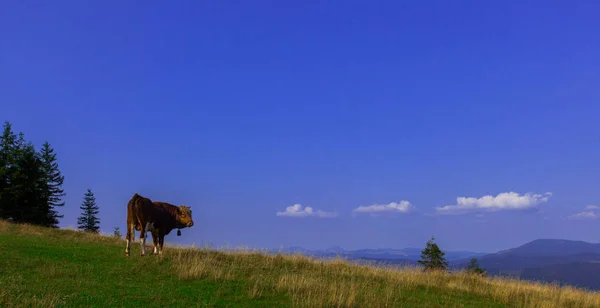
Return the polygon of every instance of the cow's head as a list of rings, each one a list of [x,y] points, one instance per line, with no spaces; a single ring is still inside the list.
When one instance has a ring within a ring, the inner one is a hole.
[[[192,219],[192,212],[190,207],[183,205],[178,206],[177,222],[183,227],[192,227],[194,223]]]

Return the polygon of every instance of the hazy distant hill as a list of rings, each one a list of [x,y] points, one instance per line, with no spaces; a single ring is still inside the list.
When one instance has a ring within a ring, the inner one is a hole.
[[[450,261],[455,260],[468,259],[472,257],[478,257],[483,256],[489,253],[474,252],[468,251],[444,251],[446,259]],[[422,248],[405,248],[401,250],[407,253],[407,258],[413,260],[421,260],[421,252],[424,247]]]
[[[556,264],[565,264],[581,262],[591,262],[600,261],[600,254],[594,253],[577,253],[579,254],[565,255],[548,255],[526,256],[515,254],[494,254],[483,256],[478,259],[480,266],[485,269],[491,274],[515,275],[519,276],[524,268],[532,268],[543,267]],[[458,268],[462,268],[466,267],[468,261],[462,260],[459,262],[455,262],[454,266]]]
[[[418,265],[418,261],[416,260],[404,259],[386,259],[370,258],[366,257],[364,258],[360,258],[356,260],[360,262],[359,263],[376,266],[382,265],[386,265],[402,267],[409,266],[414,266]]]
[[[538,239],[515,248],[501,251],[493,255],[500,255],[504,254],[526,256],[560,256],[587,253],[593,253],[600,254],[600,244],[584,242],[584,241],[565,240],[557,239]]]
[[[393,249],[389,248],[375,249],[345,250],[337,246],[321,250],[310,250],[299,247],[289,247],[278,251],[286,253],[299,253],[310,256],[323,257],[333,257],[340,256],[349,259],[382,260],[410,260],[415,261],[420,259],[422,248],[415,248]],[[459,260],[469,258],[473,256],[478,257],[487,254],[465,251],[445,251],[447,260]]]
[[[530,280],[537,280],[550,282],[555,281],[596,290],[600,290],[600,244],[578,241],[555,239],[539,239],[514,248],[478,257],[480,266],[493,275],[508,275]],[[464,259],[451,262],[451,266],[458,269],[466,267],[468,260]]]
[[[575,263],[556,264],[535,268],[525,268],[520,276],[521,279],[528,280],[532,280],[550,282],[557,282],[561,284],[566,284],[578,287],[591,289],[592,290],[600,290],[600,262],[579,262]]]

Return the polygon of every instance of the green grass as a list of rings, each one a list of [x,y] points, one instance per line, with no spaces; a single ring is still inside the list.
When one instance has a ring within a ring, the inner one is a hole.
[[[141,307],[285,307],[289,306],[386,307],[592,307],[600,302],[598,295],[569,288],[503,280],[494,280],[460,274],[435,273],[426,275],[415,269],[395,270],[349,264],[343,261],[323,262],[297,256],[269,256],[251,252],[225,253],[202,249],[184,249],[165,246],[164,256],[139,257],[139,241],[133,246],[131,257],[124,257],[124,241],[70,230],[55,230],[23,225],[15,225],[0,220],[0,307]]]
[[[0,274],[0,307],[30,305],[66,307],[80,306],[91,307],[141,307],[167,306],[172,307],[194,306],[207,307],[225,307],[229,306],[252,307],[276,306],[289,302],[285,295],[275,293],[256,299],[250,299],[243,291],[246,287],[247,280],[229,280],[216,283],[207,278],[184,281],[175,276],[169,258],[160,258],[153,256],[141,257],[134,255],[128,258],[124,256],[124,242],[110,239],[101,241],[92,240],[88,237],[79,237],[75,235],[61,236],[75,231],[59,232],[44,232],[43,236],[21,234],[13,227],[10,232],[0,232]]]

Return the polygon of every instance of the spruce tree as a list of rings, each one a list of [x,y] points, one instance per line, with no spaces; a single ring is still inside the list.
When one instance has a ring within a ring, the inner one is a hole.
[[[477,259],[474,257],[472,257],[466,269],[468,273],[469,272],[475,274],[484,275],[482,276],[487,276],[487,275],[486,271],[481,268],[478,263]]]
[[[117,238],[121,238],[121,235],[119,227],[114,227],[113,234],[113,236]]]
[[[99,212],[99,207],[97,206],[95,197],[92,191],[88,188],[84,196],[84,201],[80,207],[82,211],[81,215],[78,219],[78,229],[88,232],[99,233],[99,224],[100,220],[97,216]]]
[[[4,192],[7,187],[8,187],[7,170],[7,165],[8,163],[5,158],[2,154],[3,150],[2,145],[0,145],[0,219],[9,218],[6,216],[8,216],[6,212],[6,203],[3,197],[5,197]]]
[[[424,268],[425,271],[432,270],[447,270],[448,263],[445,258],[445,254],[438,246],[434,241],[434,236],[427,242],[425,249],[421,252],[421,260],[417,261],[426,268]]]
[[[46,194],[47,187],[44,175],[41,167],[42,163],[38,154],[31,143],[25,143],[21,135],[17,142],[17,157],[15,161],[15,168],[16,172],[12,174],[11,183],[12,199],[13,207],[11,213],[12,219],[17,222],[25,222],[45,226],[49,226],[48,217],[49,209]]]
[[[47,188],[46,195],[49,210],[48,211],[48,220],[49,226],[58,227],[58,222],[59,218],[63,218],[64,215],[59,215],[55,207],[62,207],[65,203],[61,201],[61,197],[66,196],[62,187],[64,179],[58,167],[57,158],[56,154],[48,142],[45,142],[42,147],[40,154],[42,165],[42,170],[45,177],[46,187]]]
[[[43,190],[45,186],[41,172],[41,162],[39,157],[35,151],[34,147],[30,142],[26,142],[22,132],[17,135],[12,131],[12,126],[9,122],[5,122],[2,136],[0,136],[0,160],[2,164],[0,167],[0,218],[8,219],[15,222],[20,222],[44,225],[46,224],[45,214],[47,210],[43,204],[45,200]]]
[[[18,222],[30,223],[45,226],[57,226],[60,217],[53,207],[65,205],[59,201],[64,194],[61,188],[63,178],[60,173],[56,161],[56,155],[50,145],[46,142],[38,154],[31,142],[26,142],[22,131],[17,135],[13,132],[11,123],[6,120],[0,140],[0,218]]]
[[[16,144],[17,139],[16,136],[12,130],[12,126],[7,120],[3,127],[3,132],[0,138],[0,218],[7,219],[11,219],[14,208],[13,203],[13,189],[11,189],[12,183],[11,181],[15,172]]]

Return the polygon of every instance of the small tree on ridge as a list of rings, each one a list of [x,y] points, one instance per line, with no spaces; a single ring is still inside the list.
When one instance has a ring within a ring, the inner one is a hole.
[[[113,236],[120,239],[121,237],[121,235],[119,227],[114,227],[113,232]]]
[[[469,264],[466,269],[468,272],[485,276],[487,276],[487,275],[486,271],[481,268],[478,263],[477,259],[474,257],[473,256],[470,260]]]
[[[84,201],[80,207],[82,211],[81,215],[78,219],[78,229],[89,232],[99,233],[99,224],[100,220],[97,216],[99,212],[99,208],[96,203],[95,197],[92,191],[88,188],[84,196]]]
[[[57,160],[56,154],[48,142],[45,142],[40,152],[40,156],[42,163],[42,169],[44,173],[46,186],[46,192],[45,190],[48,206],[48,224],[53,227],[57,228],[58,226],[59,219],[64,217],[64,215],[59,215],[56,207],[62,207],[65,203],[61,201],[61,197],[65,196],[64,190],[62,188],[64,177],[59,170]]]
[[[445,258],[445,254],[438,246],[434,241],[434,236],[427,242],[425,249],[421,253],[421,259],[417,262],[425,267],[424,271],[433,270],[447,270],[448,263]]]

